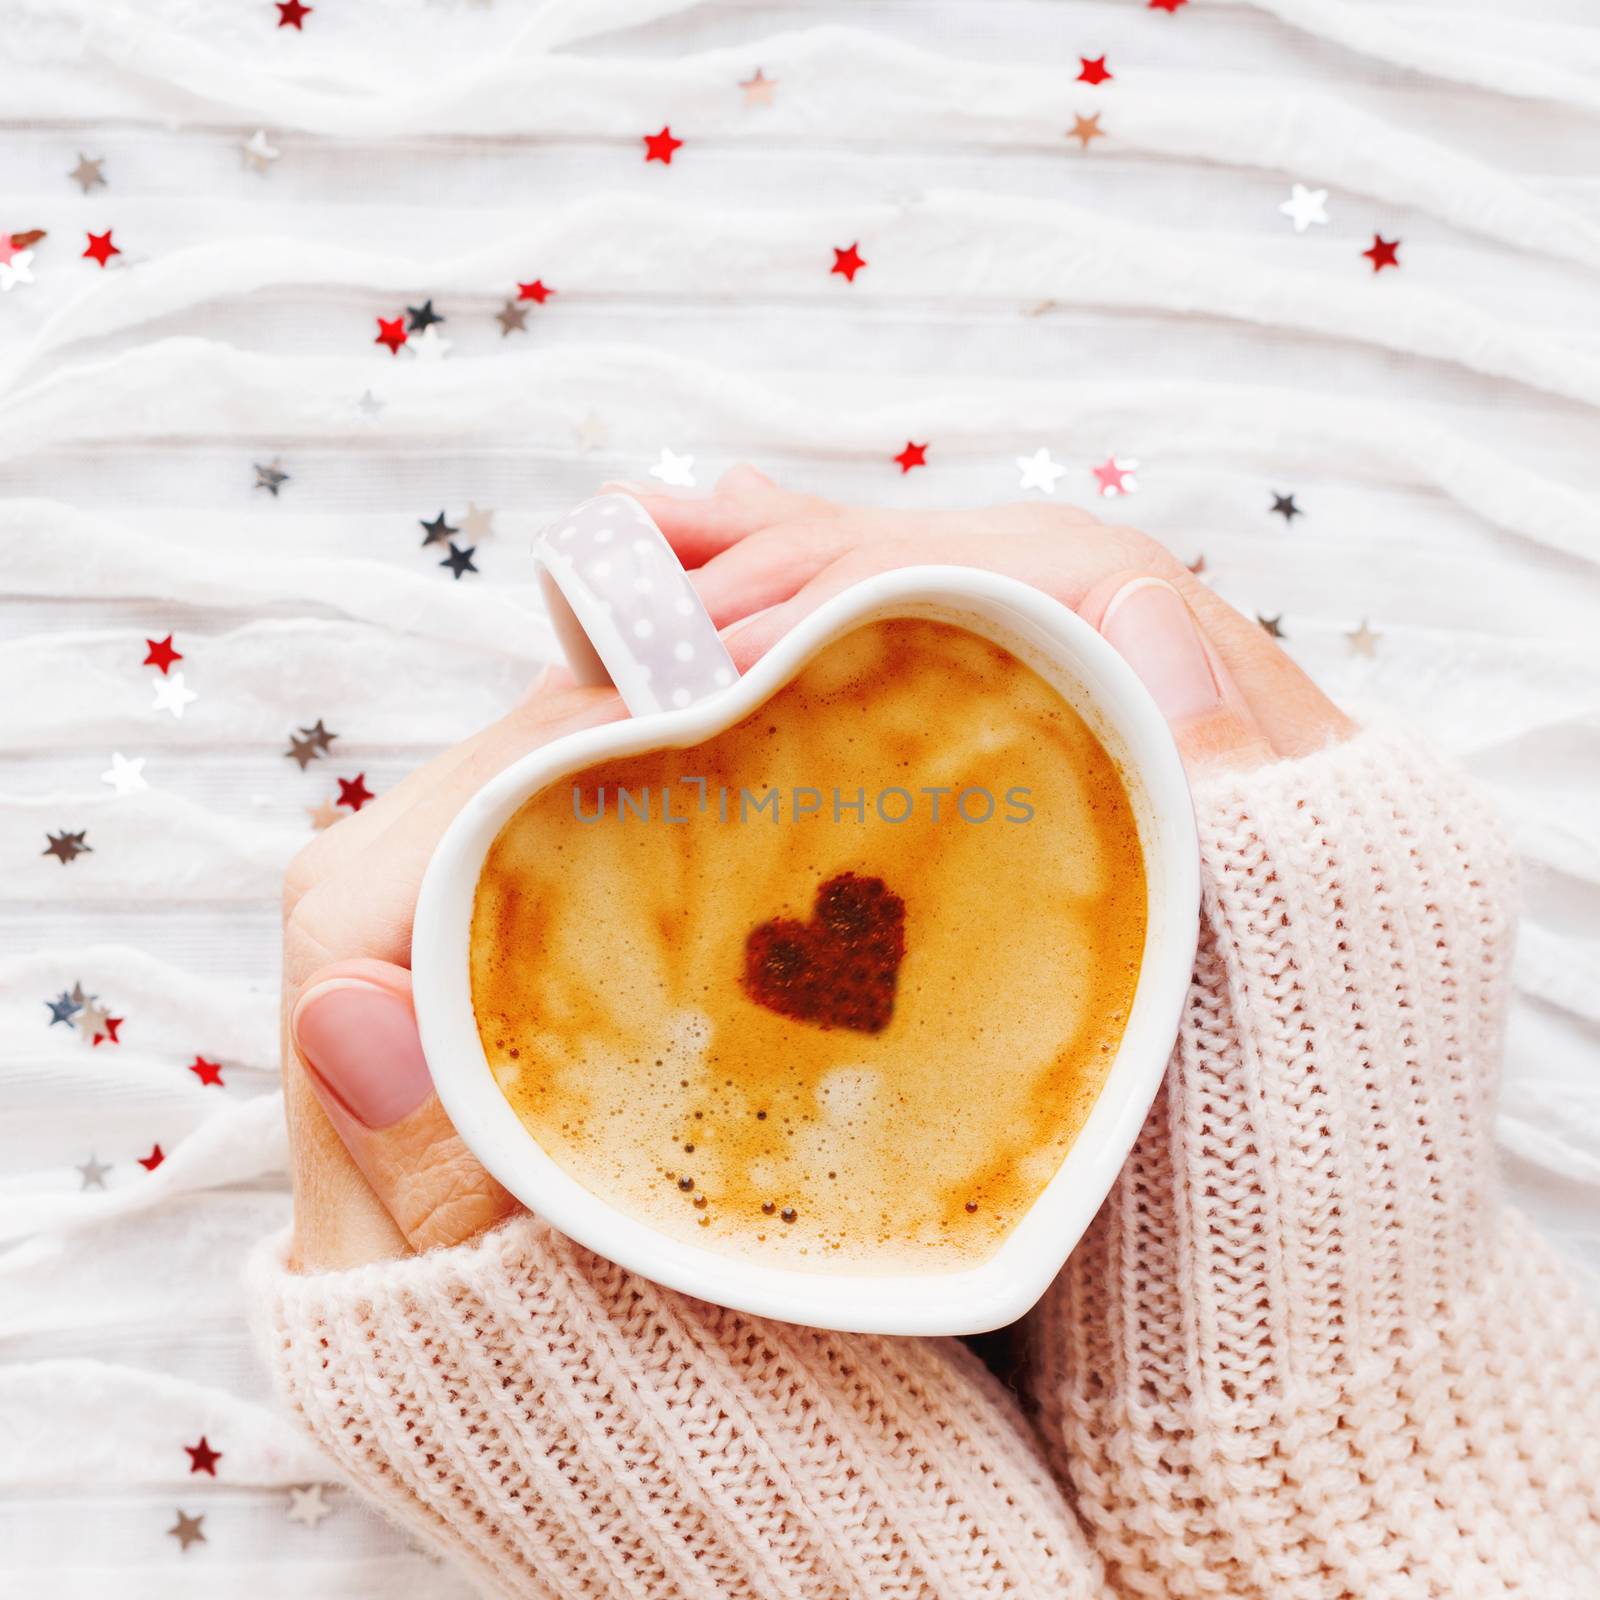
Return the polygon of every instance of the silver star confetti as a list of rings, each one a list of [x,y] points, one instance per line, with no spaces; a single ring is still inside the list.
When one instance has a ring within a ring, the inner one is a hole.
[[[355,404],[357,410],[366,421],[375,423],[381,416],[386,403],[368,388]]]
[[[1278,208],[1279,212],[1290,219],[1297,234],[1303,234],[1311,225],[1327,225],[1329,221],[1325,206],[1329,191],[1325,189],[1312,190],[1297,182],[1292,185],[1291,197]]]
[[[1052,461],[1046,448],[1040,447],[1032,457],[1016,457],[1016,464],[1021,473],[1020,486],[1023,490],[1036,489],[1048,494],[1053,494],[1058,479],[1066,473],[1066,468]]]
[[[67,174],[70,179],[78,183],[82,192],[88,195],[95,187],[108,186],[102,170],[105,158],[90,158],[80,151],[77,166]]]
[[[668,486],[691,487],[696,483],[693,472],[694,456],[678,456],[668,448],[663,447],[658,462],[649,469],[649,474]]]
[[[609,441],[609,431],[605,423],[592,410],[580,421],[574,425],[580,449],[586,454],[604,447]]]
[[[146,758],[127,759],[119,752],[112,755],[112,767],[101,775],[102,781],[112,786],[117,795],[122,796],[148,789],[149,785],[143,774]]]
[[[101,1164],[92,1152],[86,1163],[76,1165],[76,1170],[81,1174],[80,1192],[92,1189],[106,1190],[105,1175],[112,1170],[112,1164]]]
[[[243,164],[259,173],[266,173],[282,152],[269,143],[264,129],[259,129],[240,146]]]
[[[502,339],[514,331],[526,332],[527,308],[512,301],[506,301],[494,319],[500,324]]]
[[[59,1023],[65,1023],[69,1030],[74,1026],[73,1015],[82,1009],[83,1002],[63,991],[56,1000],[48,1000],[44,1002],[51,1013],[51,1019],[48,1026],[53,1027]]]
[[[269,464],[252,463],[256,477],[254,488],[267,490],[273,498],[277,498],[282,485],[291,481],[291,476],[280,469],[280,458],[275,457]]]
[[[309,1485],[289,1487],[290,1506],[287,1512],[287,1520],[315,1529],[323,1518],[332,1514],[334,1509],[323,1501],[324,1486],[320,1484]]]
[[[196,692],[187,689],[183,671],[174,671],[166,676],[153,676],[150,681],[154,692],[152,710],[168,710],[175,719],[182,720],[185,706],[199,699]]]

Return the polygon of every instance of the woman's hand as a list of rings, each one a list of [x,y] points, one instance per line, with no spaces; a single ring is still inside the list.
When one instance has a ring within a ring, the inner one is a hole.
[[[613,690],[539,686],[506,717],[417,770],[389,792],[314,840],[294,859],[286,876],[284,904],[283,1051],[295,1205],[294,1263],[302,1270],[334,1269],[460,1241],[501,1219],[515,1204],[467,1152],[433,1094],[412,1011],[409,963],[413,912],[422,876],[437,840],[465,800],[497,772],[528,751],[574,729],[620,718],[626,713]]]
[[[625,715],[613,691],[578,688],[559,670],[505,719],[427,765],[300,852],[286,881],[284,970],[285,1072],[295,1195],[295,1262],[303,1271],[332,1269],[463,1241],[506,1216],[516,1204],[468,1153],[434,1096],[416,1031],[408,971],[412,917],[421,877],[435,843],[459,807],[493,774],[534,747],[572,730]],[[1347,735],[1351,725],[1262,631],[1219,599],[1158,543],[1129,528],[1109,527],[1079,509],[1040,505],[945,513],[866,511],[784,491],[747,466],[728,474],[713,495],[685,499],[628,484],[679,552],[741,671],[822,600],[872,573],[910,564],[946,563],[987,568],[1026,581],[1075,609],[1102,632],[1139,673],[1170,720],[1187,763],[1254,763],[1307,752]]]
[[[743,465],[726,474],[712,496],[685,496],[638,484],[608,485],[640,499],[675,548],[742,671],[823,600],[874,573],[923,562],[976,566],[1017,578],[1062,601],[1099,629],[1140,674],[1173,725],[1190,767],[1217,757],[1240,765],[1303,754],[1349,735],[1351,724],[1260,627],[1228,606],[1158,542],[1130,527],[1107,525],[1078,507],[1028,503],[971,511],[933,512],[857,508],[782,490],[757,470]]]

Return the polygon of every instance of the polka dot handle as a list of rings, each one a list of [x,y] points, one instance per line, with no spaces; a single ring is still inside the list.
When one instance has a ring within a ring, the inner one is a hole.
[[[608,494],[589,499],[548,524],[535,538],[534,549],[551,618],[571,668],[581,683],[613,683],[633,716],[680,709],[733,683],[738,675],[710,617],[673,550],[643,506],[627,495]]]

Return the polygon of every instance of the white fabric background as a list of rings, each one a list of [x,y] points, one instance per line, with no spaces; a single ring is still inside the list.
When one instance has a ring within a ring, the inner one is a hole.
[[[1574,1255],[1600,1265],[1600,430],[1600,24],[1589,0],[1199,0],[1171,17],[1122,0],[875,0],[684,5],[671,0],[320,1],[297,36],[264,0],[0,3],[0,229],[48,228],[31,284],[0,297],[0,694],[0,1039],[0,1589],[21,1594],[457,1595],[462,1585],[339,1491],[319,1529],[287,1522],[287,1488],[323,1470],[271,1412],[244,1335],[237,1268],[249,1245],[287,1216],[274,1013],[277,880],[315,804],[360,770],[377,791],[508,704],[550,649],[525,554],[526,531],[607,476],[641,476],[664,446],[693,455],[701,484],[743,456],[814,490],[900,506],[981,504],[1018,495],[1015,458],[1043,445],[1070,468],[1058,495],[1086,501],[1107,451],[1140,459],[1138,496],[1110,509],[1167,540],[1244,610],[1283,614],[1288,649],[1352,708],[1410,718],[1495,787],[1526,858],[1528,910],[1500,1136],[1512,1189]],[[495,506],[500,529],[459,584],[419,549],[418,517]],[[91,1050],[48,1021],[41,1001],[80,980],[126,1018],[120,1046]],[[432,294],[453,353],[428,365],[374,346],[375,320]],[[180,722],[151,709],[143,640],[174,631],[195,702]],[[538,275],[560,292],[509,340],[491,318],[516,281]],[[332,758],[303,774],[281,756],[289,728],[321,717],[341,735]],[[1277,210],[1293,179],[1329,188],[1330,225],[1298,237]],[[148,793],[120,798],[98,780],[114,750],[147,760]],[[66,868],[38,853],[55,827],[86,828],[94,851]],[[669,169],[643,163],[640,136],[668,122],[686,143]],[[125,256],[108,272],[79,259],[86,230],[112,228]],[[104,158],[109,187],[84,198],[66,177],[80,150]],[[261,126],[283,155],[264,176],[243,167],[237,146]],[[1376,231],[1401,241],[1401,270],[1374,277],[1360,254]],[[1075,112],[1099,111],[1109,136],[1085,155],[1062,137]],[[204,1434],[223,1454],[217,1481],[190,1476],[182,1447]],[[177,1507],[204,1514],[207,1542],[183,1553],[166,1533]],[[770,109],[747,109],[736,84],[758,65],[780,82]],[[279,457],[292,478],[276,501],[253,489],[252,463]],[[852,285],[829,273],[833,248],[858,240],[870,265]],[[226,1089],[202,1088],[185,1067],[197,1052],[225,1063]],[[928,467],[903,478],[889,459],[910,439],[929,442]],[[111,1161],[108,1193],[81,1193],[75,1163]],[[1105,54],[1115,81],[1077,86],[1077,57]],[[1370,660],[1343,637],[1365,615],[1384,637]],[[1272,492],[1293,492],[1306,515],[1289,526],[1267,513]],[[585,453],[576,427],[593,416],[607,441]],[[154,1176],[135,1164],[156,1140],[170,1157]],[[387,406],[375,423],[354,408],[369,387]]]

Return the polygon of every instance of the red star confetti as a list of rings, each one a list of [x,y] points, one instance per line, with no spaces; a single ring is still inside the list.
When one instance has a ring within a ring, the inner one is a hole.
[[[916,444],[908,441],[904,449],[893,459],[901,468],[903,474],[909,473],[913,468],[925,466],[928,444]]]
[[[213,1477],[216,1476],[215,1465],[222,1457],[222,1453],[214,1450],[208,1443],[206,1437],[202,1435],[197,1445],[183,1447],[191,1459],[191,1474],[204,1472]]]
[[[187,1070],[196,1075],[202,1086],[223,1086],[220,1063],[211,1062],[197,1054],[194,1062],[189,1065]]]
[[[1109,455],[1106,462],[1092,468],[1102,497],[1110,498],[1137,491],[1137,484],[1133,474],[1138,465],[1138,461],[1131,459],[1119,459]]]
[[[165,675],[173,663],[184,658],[182,654],[173,647],[173,636],[170,632],[165,638],[159,641],[147,638],[148,651],[142,665],[155,666]]]
[[[834,248],[835,261],[830,273],[844,276],[848,282],[852,282],[856,273],[869,263],[859,255],[858,242],[854,242],[846,249]]]
[[[88,245],[83,253],[83,258],[94,259],[103,269],[107,264],[110,257],[123,253],[112,242],[112,230],[108,229],[103,235],[96,235],[91,232],[87,233]]]
[[[1147,9],[1162,11],[1170,14],[1175,12],[1187,3],[1187,0],[1148,0]]]
[[[675,151],[682,147],[683,141],[671,136],[670,126],[664,126],[659,134],[642,136],[646,147],[645,162],[657,161],[670,166]]]
[[[91,1046],[98,1046],[101,1042],[120,1043],[117,1031],[125,1020],[124,1018],[107,1016],[104,1019],[104,1031],[96,1030],[91,1036]]]
[[[1106,67],[1104,55],[1098,58],[1080,58],[1081,68],[1077,81],[1092,85],[1097,85],[1112,79],[1113,75]]]
[[[366,788],[363,772],[353,780],[338,779],[340,792],[336,804],[349,807],[358,812],[365,803],[375,798],[374,794]]]
[[[138,1158],[138,1164],[147,1170],[152,1172],[164,1162],[165,1156],[159,1144],[155,1143],[150,1153],[147,1157]]]
[[[1361,254],[1372,262],[1374,274],[1381,271],[1383,267],[1390,266],[1398,269],[1400,265],[1397,258],[1397,251],[1401,240],[1385,241],[1375,232],[1373,245]]]
[[[299,31],[303,31],[303,18],[310,14],[313,8],[302,3],[302,0],[274,0],[280,15],[277,27],[292,27]]]
[[[374,341],[385,346],[395,356],[408,341],[404,316],[392,319],[377,318],[379,333]]]
[[[531,300],[540,305],[544,304],[556,291],[543,284],[542,280],[537,279],[528,283],[518,282],[518,300]]]

